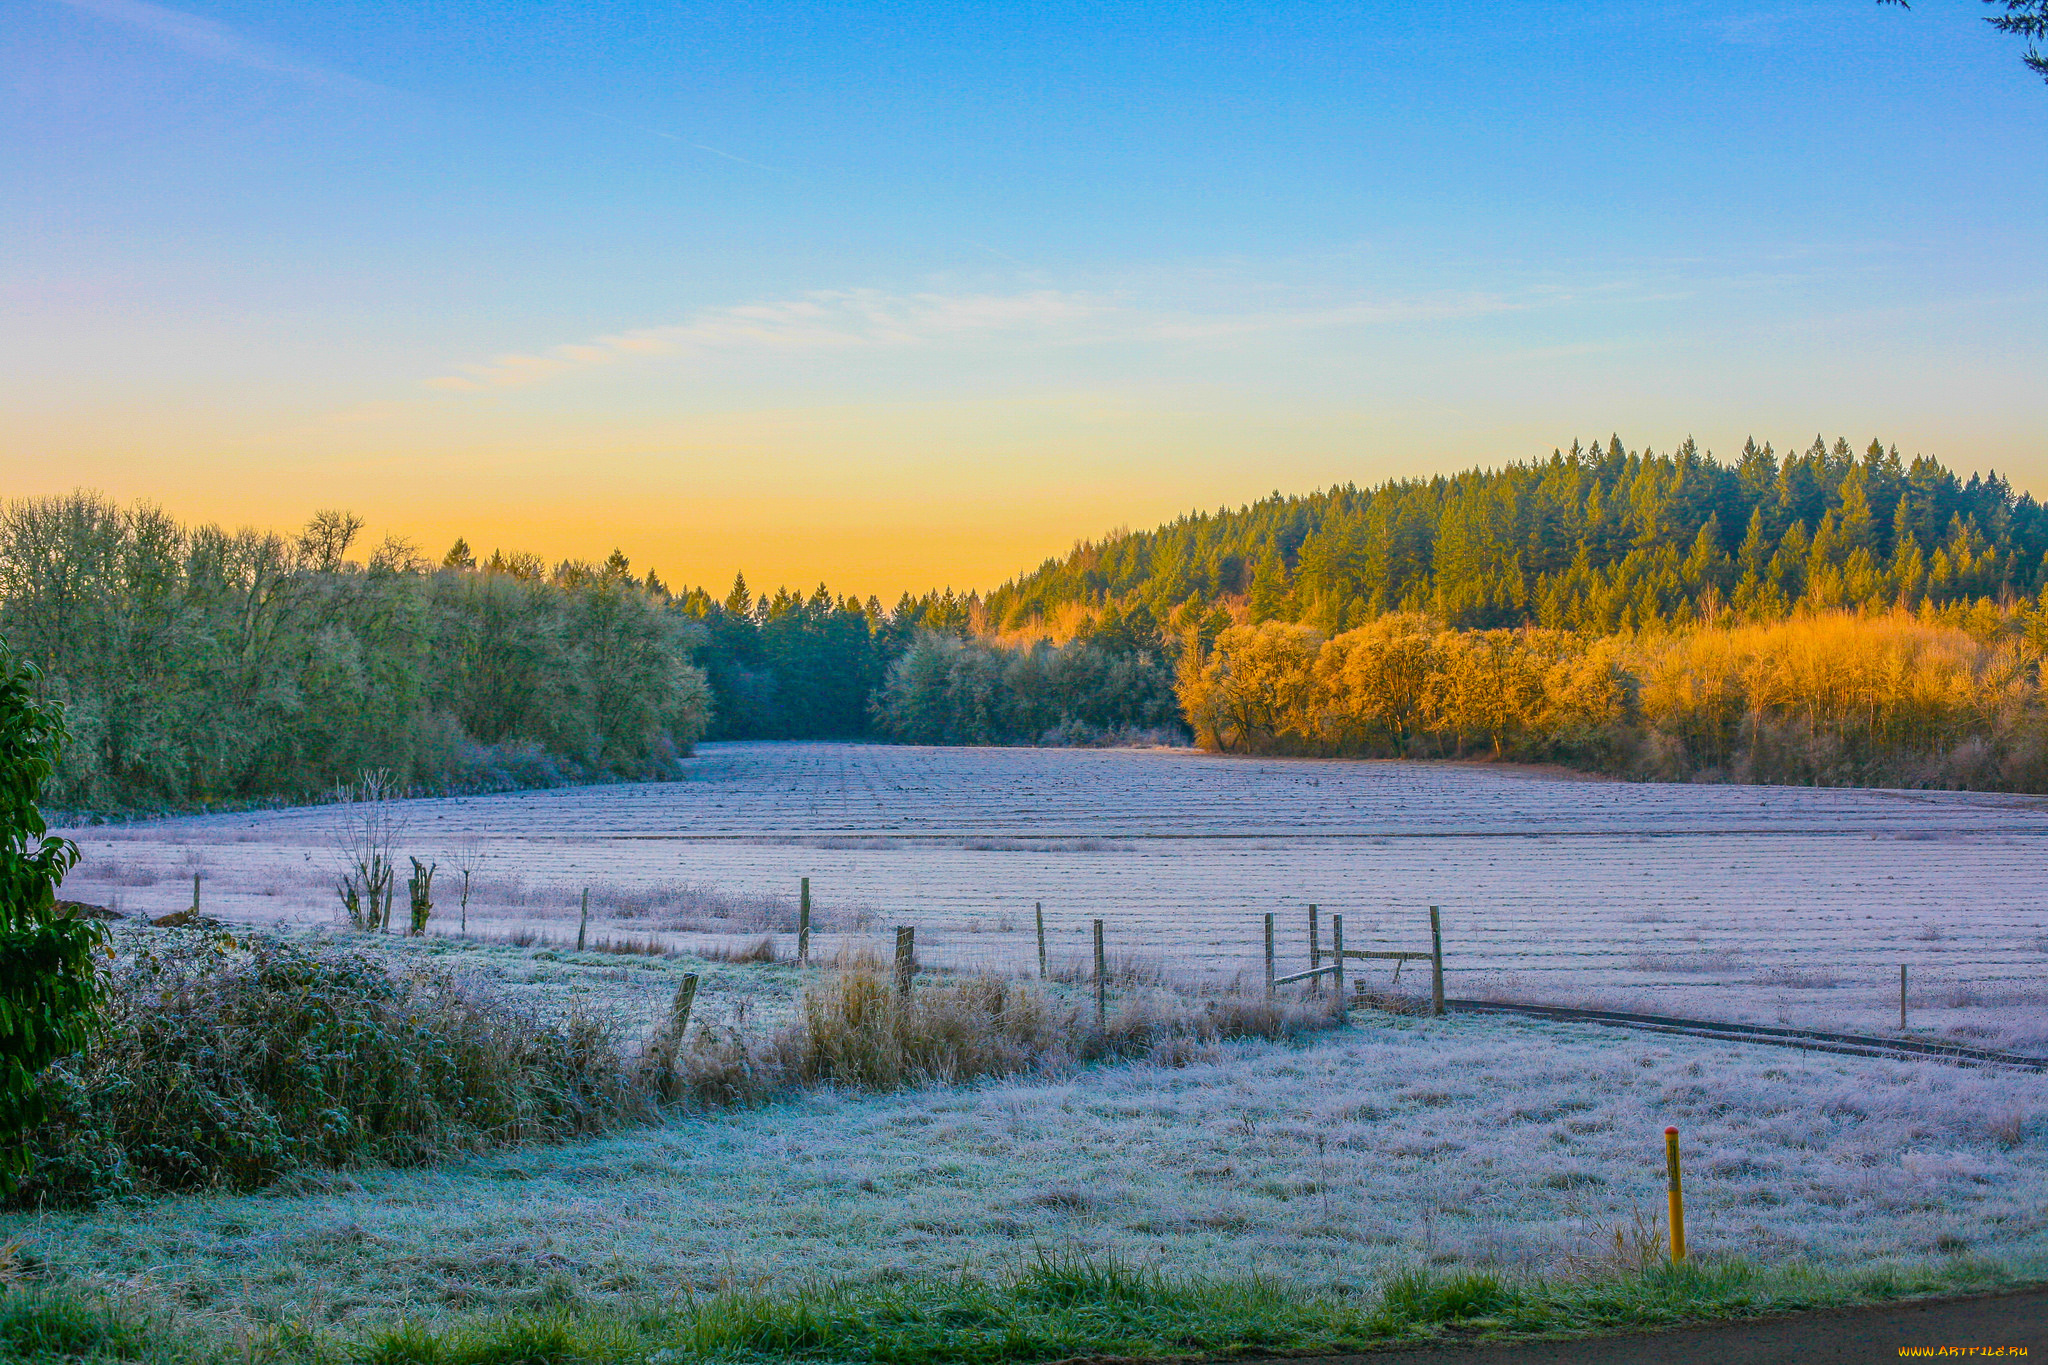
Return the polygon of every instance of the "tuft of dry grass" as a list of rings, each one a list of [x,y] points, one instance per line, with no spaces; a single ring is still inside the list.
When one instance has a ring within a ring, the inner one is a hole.
[[[2020,1146],[2024,1139],[2028,1115],[2024,1110],[2017,1108],[2005,1108],[1988,1115],[1985,1121],[1986,1132],[2001,1148],[2011,1149]]]
[[[675,950],[661,940],[651,937],[642,939],[628,936],[617,938],[603,937],[589,939],[586,951],[617,955],[633,955],[655,957],[668,957],[676,955]]]
[[[1034,987],[990,975],[928,985],[903,994],[879,964],[858,963],[837,971],[804,993],[798,1020],[777,1036],[774,1045],[793,1082],[832,1083],[882,1091],[912,1084],[943,1083],[1053,1069],[1071,1060],[1076,1011],[1056,1005]]]
[[[1356,1002],[1359,1006],[1391,1014],[1416,1016],[1429,1015],[1434,1006],[1430,997],[1404,994],[1388,991],[1359,991]],[[1507,998],[1508,992],[1488,994],[1481,998]]]
[[[1123,991],[1145,988],[1166,988],[1170,983],[1163,963],[1155,956],[1108,954],[1105,963],[1105,978],[1110,990]],[[1094,967],[1090,958],[1056,959],[1049,964],[1049,979],[1060,984],[1093,987]]]
[[[1566,1279],[1580,1282],[1601,1283],[1648,1273],[1666,1264],[1665,1235],[1661,1222],[1638,1206],[1631,1206],[1631,1221],[1616,1223],[1593,1234],[1586,1249],[1566,1253],[1563,1262]]]
[[[1089,1061],[1122,1058],[1181,1068],[1209,1058],[1212,1044],[1233,1038],[1293,1039],[1343,1023],[1343,1012],[1334,1001],[1270,1001],[1238,996],[1193,1000],[1160,989],[1126,997],[1099,1028],[1088,1009],[1058,1000],[1035,983],[987,973],[926,983],[902,993],[886,963],[869,953],[844,954],[803,993],[796,1019],[765,1040],[751,1041],[736,1030],[701,1026],[675,1062],[681,1090],[703,1105],[751,1103],[792,1088],[822,1084],[877,1091],[1021,1074],[1054,1074]]]
[[[694,947],[691,951],[694,956],[706,961],[734,964],[772,964],[782,961],[773,937],[764,936],[753,943],[742,947],[732,947],[720,945]]]

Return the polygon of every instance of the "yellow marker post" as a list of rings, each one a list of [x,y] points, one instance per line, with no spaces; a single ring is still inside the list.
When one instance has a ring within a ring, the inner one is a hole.
[[[1685,1262],[1686,1253],[1679,1145],[1679,1130],[1674,1125],[1665,1129],[1668,1182],[1668,1196],[1671,1250],[1671,1261],[1675,1265]]]

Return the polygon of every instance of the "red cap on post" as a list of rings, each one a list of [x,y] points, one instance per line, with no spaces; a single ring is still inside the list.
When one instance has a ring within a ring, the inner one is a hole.
[[[1676,1136],[1680,1130],[1675,1126],[1667,1126],[1665,1132],[1667,1136]]]

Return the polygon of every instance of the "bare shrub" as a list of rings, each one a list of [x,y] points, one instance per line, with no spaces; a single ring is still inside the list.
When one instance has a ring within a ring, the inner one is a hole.
[[[343,868],[336,887],[350,926],[362,931],[385,931],[389,928],[396,873],[396,846],[405,826],[398,799],[402,794],[388,772],[379,770],[362,773],[357,782],[338,787],[334,796],[341,809],[336,845]]]
[[[467,932],[467,910],[473,882],[485,864],[487,856],[487,847],[481,838],[473,834],[460,839],[448,856],[453,871],[460,875],[459,902],[459,932]]]

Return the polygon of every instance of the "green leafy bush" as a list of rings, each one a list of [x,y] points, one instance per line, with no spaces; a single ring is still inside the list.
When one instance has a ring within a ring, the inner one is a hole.
[[[0,650],[0,1187],[10,1183],[28,1167],[24,1137],[43,1117],[44,1093],[38,1077],[53,1061],[85,1044],[101,991],[93,954],[102,937],[99,925],[57,911],[55,890],[80,855],[71,841],[50,837],[38,804],[61,751],[66,732],[59,711],[37,697],[38,673]]]

